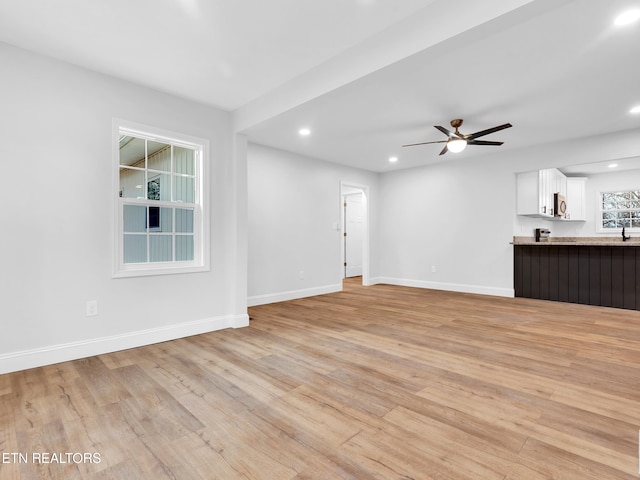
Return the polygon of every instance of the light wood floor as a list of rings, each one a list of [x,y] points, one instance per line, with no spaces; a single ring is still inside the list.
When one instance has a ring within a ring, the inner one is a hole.
[[[252,323],[248,328],[217,332],[141,348],[0,376],[0,476],[2,480],[47,478],[66,479],[392,479],[519,480],[556,479],[638,479],[638,439],[640,424],[640,312],[529,300],[500,298],[380,285],[364,288],[351,279],[341,293],[251,308]],[[46,463],[33,463],[33,453],[77,453],[98,454],[100,462]],[[21,452],[27,459],[6,457]]]

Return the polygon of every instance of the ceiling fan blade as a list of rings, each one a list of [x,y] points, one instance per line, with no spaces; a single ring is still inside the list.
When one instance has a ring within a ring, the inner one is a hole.
[[[446,135],[451,138],[456,138],[456,135],[452,132],[445,128],[441,126],[434,126],[434,127]]]
[[[443,155],[443,154],[447,153],[448,149],[448,141],[447,143],[442,150],[439,154],[439,155]]]
[[[431,144],[440,143],[445,143],[449,140],[443,140],[439,141],[423,142],[419,143],[402,145],[402,147],[416,146],[421,145]]]
[[[465,139],[470,140],[477,138],[508,128],[512,127],[511,123],[507,123],[502,125],[491,128],[463,136]]]
[[[489,141],[477,140],[473,139],[475,140],[468,140],[467,143],[469,145],[490,145],[499,146],[503,144],[504,142],[493,141]]]

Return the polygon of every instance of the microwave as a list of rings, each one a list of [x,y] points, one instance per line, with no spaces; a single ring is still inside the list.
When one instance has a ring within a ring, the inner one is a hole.
[[[567,210],[566,200],[565,196],[555,192],[554,197],[554,207],[553,212],[554,216],[559,217],[566,218],[566,208]]]

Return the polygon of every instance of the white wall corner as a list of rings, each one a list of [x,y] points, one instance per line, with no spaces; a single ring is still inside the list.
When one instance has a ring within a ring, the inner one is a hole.
[[[244,314],[240,315],[236,315],[231,317],[229,323],[229,328],[241,328],[249,326],[249,322],[250,318],[248,314]]]
[[[342,291],[342,283],[338,284],[327,285],[323,286],[290,291],[259,295],[252,296],[248,298],[248,303],[249,307],[292,300]]]
[[[369,277],[369,281],[366,283],[363,282],[364,287],[365,286],[370,286],[385,283],[384,281],[385,277]]]
[[[50,346],[0,355],[0,374],[8,373],[92,356],[105,354],[127,349],[141,347],[153,344],[216,331],[228,328],[241,328],[249,325],[249,318],[247,314],[240,314],[217,317],[122,334]]]

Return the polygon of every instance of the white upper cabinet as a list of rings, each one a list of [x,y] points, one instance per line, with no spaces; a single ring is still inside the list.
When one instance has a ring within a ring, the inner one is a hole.
[[[517,174],[517,215],[540,216],[551,217],[547,212],[547,206],[544,201],[547,182],[545,180],[545,171],[541,170]]]
[[[543,169],[543,170],[521,173],[517,175],[517,214],[522,215],[553,219],[554,198],[554,194],[558,193],[566,196],[567,187],[565,174],[556,169]]]
[[[586,178],[569,178],[557,169],[553,168],[517,174],[517,214],[521,215],[562,221],[569,220],[585,220],[584,205],[584,194]],[[565,197],[567,208],[568,218],[554,216],[554,194],[559,194]],[[571,203],[575,203],[574,208]]]
[[[585,203],[586,191],[586,185],[587,177],[567,177],[567,211],[566,220],[586,221],[586,207]]]

